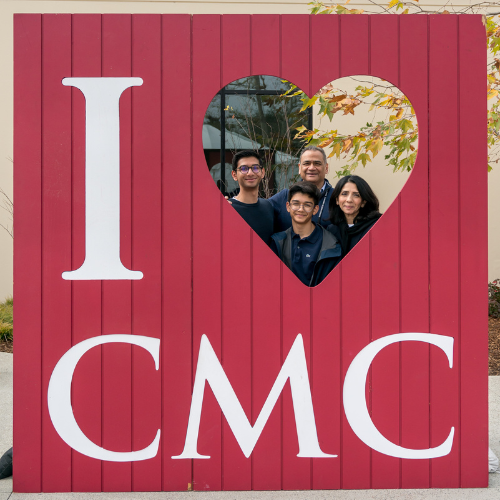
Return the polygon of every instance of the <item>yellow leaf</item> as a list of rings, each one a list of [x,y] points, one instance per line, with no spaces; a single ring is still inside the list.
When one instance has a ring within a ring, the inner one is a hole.
[[[399,0],[391,0],[391,1],[388,6],[389,9],[393,7],[397,4]]]
[[[346,139],[344,142],[344,145],[342,149],[342,153],[344,152],[348,153],[352,146],[352,141],[350,139]]]
[[[319,147],[324,148],[328,146],[334,141],[334,137],[328,138],[330,139],[325,140],[319,144]]]
[[[380,138],[375,140],[371,141],[369,145],[367,145],[366,150],[372,152],[373,157],[375,157],[382,148],[383,146],[383,142]]]
[[[341,150],[340,143],[340,142],[338,142],[332,147],[332,151],[329,157],[333,157],[335,154],[338,158],[340,155]]]

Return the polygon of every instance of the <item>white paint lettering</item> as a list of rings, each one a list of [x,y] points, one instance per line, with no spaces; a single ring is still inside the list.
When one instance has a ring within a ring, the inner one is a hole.
[[[156,371],[159,367],[159,350],[160,340],[155,338],[134,335],[114,334],[90,338],[75,345],[62,356],[53,370],[48,387],[48,409],[50,417],[55,429],[63,440],[72,448],[85,455],[96,459],[117,462],[126,462],[146,460],[155,457],[158,451],[160,436],[160,429],[157,430],[156,436],[149,446],[141,450],[129,452],[116,452],[100,447],[87,438],[78,425],[74,416],[71,401],[71,387],[73,375],[77,364],[83,355],[92,348],[101,344],[118,342],[140,346],[148,351],[154,359]]]
[[[407,341],[416,341],[425,342],[436,346],[444,351],[448,359],[450,369],[453,364],[453,337],[421,333],[399,333],[381,338],[371,343],[359,352],[350,365],[345,377],[343,392],[344,410],[348,421],[355,434],[367,445],[371,448],[386,455],[400,458],[415,459],[425,459],[441,457],[450,453],[452,447],[454,434],[454,427],[452,427],[447,439],[438,447],[423,449],[410,449],[399,446],[391,442],[382,435],[375,426],[369,414],[365,396],[365,388],[368,371],[371,364],[376,355],[384,348],[393,343]]]
[[[207,337],[203,335],[201,341],[184,450],[181,454],[172,458],[177,459],[204,458],[208,460],[209,456],[199,454],[197,450],[197,444],[205,384],[207,380],[227,421],[244,455],[248,458],[252,452],[287,380],[290,379],[291,391],[299,445],[298,457],[337,457],[323,452],[319,445],[310,389],[302,335],[299,334],[296,338],[260,413],[253,427],[251,425],[214,351]]]
[[[140,86],[143,82],[141,78],[66,78],[62,80],[63,85],[76,87],[84,94],[86,102],[86,144],[85,177],[85,261],[78,270],[62,272],[62,278],[66,280],[135,280],[143,278],[143,272],[128,269],[121,263],[120,252],[120,194],[119,121],[119,99],[124,90],[133,86]]]

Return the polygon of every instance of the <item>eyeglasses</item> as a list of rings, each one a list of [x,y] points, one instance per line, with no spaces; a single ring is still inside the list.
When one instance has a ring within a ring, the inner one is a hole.
[[[295,211],[299,210],[302,206],[305,212],[310,213],[314,208],[314,204],[309,202],[301,203],[297,201],[294,201],[290,202],[291,209]]]
[[[256,174],[260,173],[260,172],[262,168],[260,165],[254,165],[250,166],[250,167],[245,165],[245,166],[238,167],[236,170],[241,172],[243,174],[248,174],[251,169],[252,171],[252,172]]]

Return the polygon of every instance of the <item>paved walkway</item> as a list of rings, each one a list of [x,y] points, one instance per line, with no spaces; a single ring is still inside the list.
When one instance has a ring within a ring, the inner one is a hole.
[[[212,500],[216,499],[227,500],[286,500],[389,500],[393,499],[404,500],[458,500],[462,499],[493,500],[500,500],[500,474],[489,474],[489,489],[383,490],[325,491],[273,492],[206,492],[144,493],[88,493],[28,494],[12,493],[12,478],[0,480],[0,500],[154,500],[192,500],[195,496],[202,500]],[[12,354],[0,353],[0,456],[12,446]],[[490,446],[500,458],[500,377],[489,377],[489,412]]]

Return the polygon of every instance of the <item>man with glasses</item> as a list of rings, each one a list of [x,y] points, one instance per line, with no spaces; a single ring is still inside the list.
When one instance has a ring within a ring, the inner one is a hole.
[[[265,170],[262,166],[260,157],[258,153],[253,151],[240,151],[234,155],[232,162],[232,177],[238,184],[240,189],[238,194],[229,200],[232,205],[240,215],[257,234],[263,240],[268,244],[274,231],[274,211],[272,205],[267,199],[259,198],[259,189],[260,183],[264,176]]]
[[[314,182],[304,181],[293,185],[288,191],[288,200],[286,204],[286,209],[291,218],[291,227],[285,231],[277,233],[272,236],[271,247],[280,258],[305,285],[316,286],[325,278],[341,259],[341,247],[335,236],[327,229],[312,221],[314,215],[318,214],[319,208],[320,193]]]
[[[310,146],[303,149],[299,161],[299,174],[302,180],[311,182],[320,190],[319,207],[317,213],[313,216],[312,221],[317,222],[324,226],[329,225],[329,202],[333,189],[331,185],[325,177],[328,172],[328,165],[326,155],[323,149],[315,146]],[[291,218],[287,209],[288,189],[284,189],[269,199],[274,209],[276,231],[283,231],[289,228],[292,222]]]

